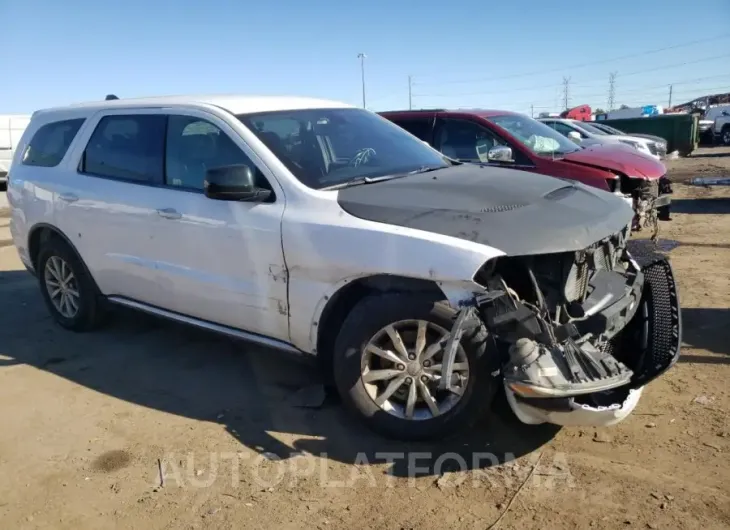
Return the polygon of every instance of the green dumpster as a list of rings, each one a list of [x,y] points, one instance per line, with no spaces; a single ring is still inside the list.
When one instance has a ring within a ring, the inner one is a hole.
[[[628,134],[634,133],[655,135],[667,139],[667,153],[678,151],[681,156],[688,156],[698,147],[698,119],[696,115],[684,114],[666,114],[658,116],[605,120],[599,121]]]

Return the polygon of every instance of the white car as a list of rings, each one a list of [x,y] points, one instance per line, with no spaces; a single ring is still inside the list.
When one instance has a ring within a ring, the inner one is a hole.
[[[730,146],[730,104],[722,104],[708,107],[705,112],[703,120],[700,120],[700,124],[709,124],[709,129],[714,137],[714,143]]]
[[[101,324],[108,307],[118,304],[290,352],[318,356],[345,403],[379,433],[404,440],[449,436],[478,419],[497,391],[504,391],[515,414],[526,423],[607,425],[621,420],[634,409],[644,386],[672,365],[680,352],[679,306],[670,265],[663,257],[630,256],[626,249],[633,209],[611,193],[534,173],[452,162],[404,130],[373,113],[336,102],[302,98],[215,96],[106,101],[35,112],[21,141],[8,182],[12,234],[23,263],[37,275],[46,306],[60,326],[81,332]]]
[[[627,135],[613,135],[591,125],[591,123],[577,120],[553,118],[542,118],[540,120],[565,136],[572,139],[581,145],[588,146],[612,144],[612,145],[621,144],[629,146],[648,156],[660,160],[666,156],[667,146],[666,142],[659,142],[643,137]]]

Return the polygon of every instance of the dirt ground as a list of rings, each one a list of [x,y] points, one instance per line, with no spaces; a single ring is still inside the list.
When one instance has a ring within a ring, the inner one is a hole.
[[[635,413],[620,425],[604,430],[521,426],[507,415],[491,414],[469,436],[435,445],[393,443],[377,438],[352,421],[335,402],[311,409],[313,368],[285,356],[137,314],[120,312],[105,330],[91,334],[72,334],[54,325],[43,306],[36,281],[23,270],[13,247],[0,248],[0,527],[72,529],[139,528],[324,528],[488,528],[501,516],[498,528],[687,528],[730,528],[730,198],[730,188],[675,187],[673,222],[662,223],[661,234],[678,276],[684,321],[684,349],[679,364],[647,388]],[[730,151],[711,147],[688,159],[669,161],[670,174],[679,181],[703,172],[730,175]]]

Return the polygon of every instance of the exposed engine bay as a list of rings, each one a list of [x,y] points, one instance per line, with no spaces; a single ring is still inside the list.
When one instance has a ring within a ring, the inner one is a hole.
[[[476,296],[473,304],[462,309],[452,332],[455,337],[477,317],[486,326],[501,355],[505,386],[517,400],[544,410],[568,411],[582,405],[604,408],[625,402],[631,394],[671,367],[678,357],[681,340],[681,320],[677,292],[670,264],[664,256],[655,252],[650,242],[633,241],[636,259],[627,251],[630,228],[576,252],[499,258],[488,263],[474,279],[487,290]],[[444,367],[447,371],[454,348],[447,343]],[[451,378],[446,370],[441,384],[448,387]]]

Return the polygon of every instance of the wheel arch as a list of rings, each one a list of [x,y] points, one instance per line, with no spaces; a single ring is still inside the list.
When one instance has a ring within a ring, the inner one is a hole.
[[[73,251],[90,274],[91,274],[77,249],[68,237],[59,228],[47,223],[38,223],[30,229],[28,237],[28,254],[34,270],[38,275],[38,259],[43,243],[55,237],[62,241]]]
[[[340,327],[351,310],[359,301],[368,296],[379,293],[392,293],[396,292],[407,293],[432,294],[434,302],[446,299],[454,306],[460,305],[463,301],[472,297],[476,291],[483,290],[477,284],[470,282],[464,282],[458,285],[447,285],[443,283],[428,279],[382,274],[376,274],[345,281],[331,296],[325,296],[325,302],[321,311],[312,324],[316,329],[316,351],[317,357],[327,376],[330,374],[334,345]]]

